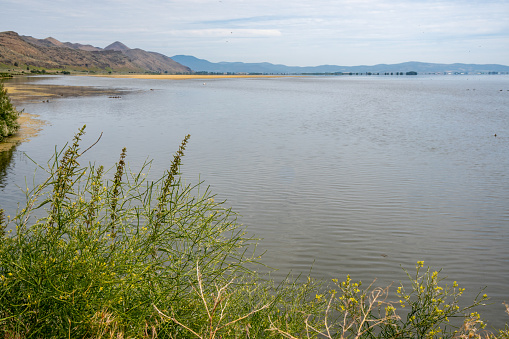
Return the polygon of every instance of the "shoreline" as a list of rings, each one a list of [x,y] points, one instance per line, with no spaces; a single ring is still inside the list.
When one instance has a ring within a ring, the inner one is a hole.
[[[16,133],[10,136],[5,138],[0,144],[0,152],[9,151],[13,147],[23,142],[31,141],[31,137],[32,138],[37,136],[44,126],[48,124],[48,122],[39,118],[39,115],[35,114],[27,113],[24,112],[19,115],[18,122],[20,125],[20,127]]]
[[[83,86],[43,85],[32,84],[28,83],[10,83],[8,82],[3,84],[7,91],[8,95],[14,106],[18,106],[24,103],[43,102],[48,102],[52,99],[56,99],[70,97],[79,97],[100,95],[119,96],[127,92],[116,89],[106,89]],[[50,124],[46,120],[39,119],[39,115],[25,112],[22,112],[18,119],[20,127],[15,134],[5,138],[0,144],[0,152],[8,151],[13,147],[21,143],[26,142],[37,136],[44,126]]]
[[[105,89],[86,86],[41,85],[26,83],[11,83],[7,82],[3,84],[7,91],[12,103],[17,106],[23,103],[43,102],[47,102],[51,99],[100,95],[119,96],[126,93],[126,91],[112,88]],[[19,130],[13,135],[4,139],[0,144],[0,152],[4,152],[21,143],[29,141],[39,133],[48,122],[40,119],[38,115],[25,112],[22,112],[18,119],[20,126]],[[285,75],[207,75],[185,74],[181,75],[159,74],[127,74],[119,75],[103,74],[89,75],[76,75],[74,76],[82,76],[116,78],[144,79],[169,80],[197,80],[237,78],[273,78],[290,77]]]
[[[31,138],[36,137],[42,129],[48,122],[39,118],[39,115],[21,111],[17,121],[21,127],[12,135],[5,138],[0,143],[0,152],[8,151],[22,142],[26,142],[31,140]],[[8,83],[4,83],[4,87],[7,91],[8,96],[11,102],[15,106],[24,101],[29,103],[27,96],[35,96],[34,92],[30,93],[30,90],[21,89],[16,86],[9,85]],[[41,99],[39,95],[38,99]]]
[[[290,77],[286,75],[208,75],[186,74],[179,75],[161,74],[127,74],[121,75],[105,74],[89,75],[77,75],[80,76],[105,77],[112,78],[123,78],[142,79],[173,80],[177,80],[200,79],[200,80],[207,79],[212,79],[235,78],[271,78]]]

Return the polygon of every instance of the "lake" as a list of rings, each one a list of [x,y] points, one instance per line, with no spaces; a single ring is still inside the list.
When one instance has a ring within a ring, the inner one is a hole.
[[[258,249],[265,251],[264,262],[278,269],[271,276],[282,280],[289,272],[309,274],[322,279],[344,279],[347,274],[368,284],[376,278],[379,286],[407,279],[401,267],[413,271],[416,261],[422,260],[433,269],[441,269],[448,282],[456,280],[467,290],[465,299],[472,299],[484,285],[494,304],[481,313],[498,327],[509,321],[501,303],[509,300],[509,76],[462,75],[458,76],[360,76],[193,80],[152,80],[54,76],[36,78],[37,84],[88,86],[124,90],[122,97],[114,99],[104,95],[53,100],[48,103],[27,103],[17,106],[50,122],[38,136],[0,157],[0,204],[11,216],[24,196],[18,187],[41,179],[38,171],[34,177],[35,166],[23,154],[44,165],[56,149],[69,141],[82,125],[87,124],[87,133],[82,144],[85,149],[104,132],[99,144],[86,153],[86,159],[112,168],[125,145],[129,164],[134,171],[147,159],[154,159],[151,174],[155,178],[167,168],[183,137],[192,134],[181,168],[187,181],[194,182],[201,180],[240,215],[240,220],[251,233],[262,239]]]

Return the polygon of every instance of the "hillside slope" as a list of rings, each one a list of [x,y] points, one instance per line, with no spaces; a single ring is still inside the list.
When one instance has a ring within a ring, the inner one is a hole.
[[[21,36],[15,32],[0,32],[0,63],[10,65],[25,65],[38,67],[67,69],[142,73],[146,72],[169,73],[191,73],[191,69],[176,62],[170,58],[159,53],[149,52],[139,49],[131,49],[121,43],[117,42],[109,46],[114,46],[108,49],[103,49],[89,45],[76,44],[67,42],[63,43],[53,38],[39,39],[26,36]],[[121,45],[126,48],[114,48]]]

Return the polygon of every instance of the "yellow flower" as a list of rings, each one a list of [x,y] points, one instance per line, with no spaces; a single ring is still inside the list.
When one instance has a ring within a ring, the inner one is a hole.
[[[424,266],[424,261],[417,261],[417,267],[420,268]]]
[[[387,315],[395,311],[396,310],[392,305],[388,305],[390,306],[387,306],[385,310],[386,310],[386,315]]]

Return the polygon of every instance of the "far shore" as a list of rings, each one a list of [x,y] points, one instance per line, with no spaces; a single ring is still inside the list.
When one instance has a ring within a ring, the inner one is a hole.
[[[285,75],[210,75],[188,74],[179,75],[163,74],[125,74],[121,75],[111,74],[95,74],[87,76],[91,76],[101,77],[120,78],[145,79],[166,79],[175,80],[198,79],[210,79],[233,78],[268,78],[289,77]]]

